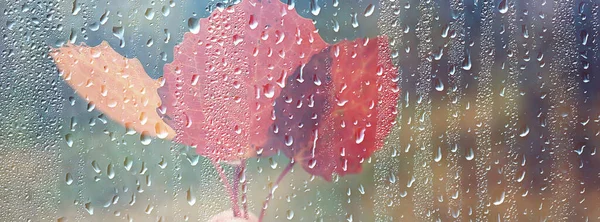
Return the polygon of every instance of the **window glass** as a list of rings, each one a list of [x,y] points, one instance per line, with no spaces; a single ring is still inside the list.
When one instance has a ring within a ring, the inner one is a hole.
[[[151,0],[112,1],[108,0],[0,0],[0,108],[0,216],[2,221],[532,221],[599,221],[600,171],[598,155],[600,108],[597,74],[600,70],[599,17],[600,5],[596,1],[440,0]]]

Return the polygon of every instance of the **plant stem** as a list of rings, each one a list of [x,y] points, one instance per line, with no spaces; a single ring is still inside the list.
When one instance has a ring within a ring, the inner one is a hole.
[[[277,179],[274,185],[274,187],[278,187],[278,185],[286,175],[290,172],[294,165],[295,161],[292,159],[291,161],[286,167],[280,174]],[[273,194],[273,190],[270,190],[269,193],[266,198],[262,208],[261,211],[259,218],[259,222],[262,222],[265,215],[267,206],[268,206],[268,202],[272,199]]]
[[[240,211],[237,200],[234,194],[234,192],[222,167],[218,162],[217,160],[211,158],[211,161],[216,169],[221,179],[224,186],[228,193],[229,194],[233,212],[234,213],[234,217],[239,217],[240,215]]]
[[[247,192],[246,194],[247,186],[247,178],[244,177],[244,179],[242,183],[242,197],[243,211],[244,215],[243,215],[245,219],[249,219],[248,209],[247,198]],[[240,166],[240,171],[239,177],[240,181],[243,174],[244,175],[245,174],[246,170],[246,160],[242,160]]]
[[[239,206],[238,202],[239,200],[239,191],[240,173],[240,165],[236,165],[234,168],[234,174],[232,190],[233,198],[235,199],[236,205],[237,206]],[[235,214],[234,212],[235,217],[244,217],[238,209],[238,214]]]

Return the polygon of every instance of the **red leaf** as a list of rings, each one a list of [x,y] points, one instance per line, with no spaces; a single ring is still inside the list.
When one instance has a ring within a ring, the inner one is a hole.
[[[164,86],[158,90],[164,105],[160,109],[164,120],[177,131],[175,141],[196,147],[198,154],[215,159],[233,161],[254,156],[258,153],[268,152],[272,149],[262,149],[268,139],[267,135],[273,122],[273,103],[285,85],[287,77],[300,65],[308,62],[312,55],[321,51],[327,45],[315,31],[315,27],[310,20],[300,17],[293,9],[277,0],[266,1],[246,0],[220,11],[216,10],[209,18],[200,20],[200,31],[196,34],[186,32],[183,42],[174,48],[174,61],[164,67]]]
[[[273,128],[270,145],[282,148],[283,153],[302,165],[309,174],[321,176],[328,181],[334,173],[342,176],[349,173],[357,173],[361,171],[361,164],[376,150],[382,147],[384,138],[390,131],[396,116],[396,106],[399,93],[397,82],[398,71],[391,62],[387,37],[380,37],[372,39],[344,41],[328,48],[317,54],[304,66],[295,71],[276,101],[274,110],[276,119]]]

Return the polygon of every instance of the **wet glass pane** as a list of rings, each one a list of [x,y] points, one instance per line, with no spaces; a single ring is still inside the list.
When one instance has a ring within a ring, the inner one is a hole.
[[[600,161],[597,154],[600,131],[600,89],[596,75],[600,69],[600,3],[589,0],[568,1],[472,0],[196,0],[0,0],[0,186],[0,221],[595,221],[600,220]]]

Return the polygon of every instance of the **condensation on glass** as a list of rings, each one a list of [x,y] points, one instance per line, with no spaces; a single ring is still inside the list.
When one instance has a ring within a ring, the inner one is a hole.
[[[241,173],[234,165],[222,164],[227,178],[243,178],[241,203],[256,216],[266,207],[266,221],[600,221],[600,160],[597,152],[600,130],[600,89],[596,76],[600,71],[600,3],[589,0],[568,1],[468,0],[433,1],[397,0],[285,0],[288,9],[310,19],[327,45],[348,40],[387,36],[387,45],[381,46],[379,55],[389,56],[399,75],[394,80],[399,89],[394,122],[380,149],[362,162],[362,173],[333,176],[330,182],[306,172],[297,164],[279,184],[275,182],[290,161],[281,151],[269,157],[248,159]],[[50,54],[51,50],[69,44],[96,46],[105,40],[121,56],[138,59],[146,72],[154,80],[164,75],[163,65],[173,62],[175,48],[187,33],[196,34],[202,30],[200,20],[217,10],[226,12],[229,6],[248,0],[220,1],[156,0],[152,1],[68,0],[0,0],[0,108],[0,221],[206,221],[231,208],[229,196],[211,160],[196,153],[194,147],[139,133],[118,123],[75,92],[64,80]],[[271,192],[273,197],[267,206],[263,201]],[[251,20],[243,25],[255,26]],[[293,143],[291,136],[283,142]]]

